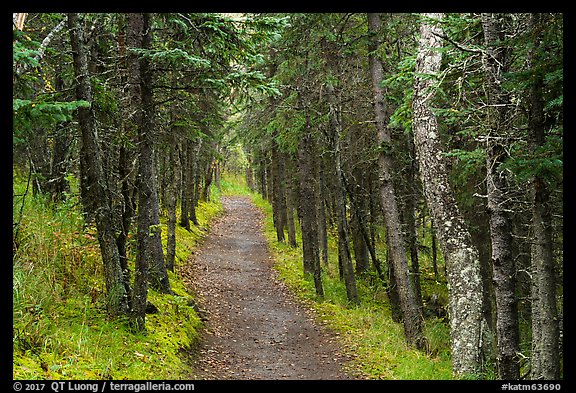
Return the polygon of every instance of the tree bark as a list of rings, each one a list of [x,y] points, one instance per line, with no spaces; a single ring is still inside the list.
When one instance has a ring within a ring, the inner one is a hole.
[[[102,257],[107,295],[106,296],[106,306],[109,315],[114,316],[128,313],[128,304],[118,250],[116,243],[110,197],[104,175],[102,154],[91,108],[81,107],[78,111],[78,123],[80,131],[81,149],[80,155],[81,175],[81,182],[85,191],[83,195],[83,203],[87,202],[95,217],[98,239]],[[83,30],[77,13],[68,13],[68,25],[72,50],[74,70],[76,78],[76,99],[92,103],[92,94],[87,62],[87,55],[83,43]]]
[[[532,349],[530,378],[536,380],[555,380],[560,378],[559,328],[558,313],[556,297],[556,282],[552,242],[552,212],[550,204],[550,190],[542,176],[536,175],[533,180],[532,187],[532,226],[533,236],[531,250],[532,290]],[[535,79],[532,85],[530,93],[529,128],[531,146],[533,151],[544,145],[546,136],[545,131],[544,103],[543,90],[544,85],[542,75],[536,72]],[[541,35],[535,33],[534,48],[529,55],[532,69],[536,67]],[[543,26],[542,14],[531,14],[530,19],[530,26],[533,32],[537,32]]]
[[[432,110],[431,100],[434,96],[434,80],[430,78],[439,72],[441,64],[441,39],[442,31],[438,23],[443,18],[443,14],[423,14],[421,23],[418,55],[416,61],[413,107],[413,130],[418,162],[427,202],[445,258],[449,291],[449,305],[453,367],[453,372],[456,377],[475,375],[480,371],[482,316],[482,285],[478,252],[473,246],[470,234],[460,213],[448,179],[448,170],[444,160],[437,119]]]
[[[338,247],[343,278],[345,283],[348,300],[354,304],[358,304],[359,300],[355,274],[350,249],[350,237],[349,233],[346,201],[347,203],[346,192],[344,185],[344,175],[341,160],[341,145],[340,140],[343,130],[341,115],[341,106],[335,90],[332,85],[327,85],[327,93],[330,110],[329,113],[329,119],[331,131],[329,133],[330,145],[335,168],[333,183],[333,189],[335,200],[335,209],[338,232]]]
[[[298,247],[294,217],[294,214],[297,209],[296,205],[298,200],[296,179],[293,175],[296,171],[296,166],[293,159],[290,156],[286,155],[286,166],[287,170],[286,172],[287,176],[286,181],[287,181],[286,196],[287,213],[288,225],[288,241],[290,246],[295,248]]]
[[[51,158],[51,170],[49,183],[49,187],[53,202],[54,201],[59,202],[63,200],[64,192],[69,191],[69,185],[66,177],[68,162],[67,158],[71,142],[71,138],[69,134],[69,122],[55,125],[54,139]],[[64,90],[64,82],[62,76],[56,76],[55,89],[60,92]]]
[[[198,169],[200,158],[200,152],[203,144],[202,139],[199,138],[194,141],[187,141],[188,151],[187,155],[188,159],[188,183],[183,186],[187,189],[186,199],[187,197],[187,216],[195,226],[199,226],[199,224],[196,213],[196,209],[198,202],[197,192],[199,185]]]
[[[142,98],[142,122],[139,131],[139,216],[139,232],[142,237],[145,232],[148,238],[140,243],[144,246],[143,256],[148,258],[149,275],[148,280],[154,290],[164,293],[172,293],[169,281],[163,253],[159,213],[159,204],[154,143],[156,137],[154,120],[154,108],[152,92],[152,72],[150,68],[148,59],[143,56],[140,60],[140,83]],[[143,13],[142,49],[150,49],[151,43],[151,15]]]
[[[129,50],[143,48],[144,22],[143,14],[137,13],[127,14],[126,45],[129,51],[127,60],[128,80],[130,88],[130,111],[133,115],[132,119],[137,131],[138,160],[137,183],[137,214],[136,218],[137,230],[137,251],[134,270],[134,281],[131,320],[132,326],[137,330],[142,332],[145,328],[145,314],[147,300],[149,263],[148,250],[149,226],[150,226],[147,203],[149,199],[145,192],[148,191],[150,175],[142,172],[148,169],[142,159],[142,146],[143,118],[142,101],[141,64],[137,54]]]
[[[379,85],[383,79],[383,65],[374,53],[378,47],[378,36],[381,22],[379,14],[369,13],[368,17],[369,31],[371,35],[369,53],[369,60],[374,98],[374,109],[377,132],[377,139],[381,146],[378,162],[380,177],[380,195],[387,235],[387,245],[390,261],[393,266],[403,317],[404,331],[408,343],[422,350],[425,346],[425,341],[422,331],[422,315],[420,314],[413,283],[410,274],[406,255],[405,242],[401,226],[400,213],[398,208],[396,192],[392,177],[394,167],[390,150],[392,141],[391,133],[387,126],[384,102],[384,89]]]
[[[487,203],[489,214],[490,229],[492,250],[491,259],[496,307],[496,330],[498,346],[497,364],[499,379],[518,379],[520,375],[519,350],[519,330],[515,289],[515,267],[512,252],[512,226],[506,194],[507,184],[504,173],[500,173],[499,168],[505,158],[504,144],[506,143],[505,130],[507,123],[509,101],[501,87],[502,73],[507,71],[507,49],[498,44],[504,40],[503,28],[499,16],[485,13],[481,15],[486,48],[483,59],[488,95],[488,108],[486,129]]]
[[[131,77],[128,71],[128,60],[126,49],[126,26],[125,21],[119,22],[117,39],[118,45],[118,72],[122,88],[121,92],[120,105],[123,120],[120,131],[121,135],[120,141],[118,165],[118,172],[121,184],[122,208],[120,230],[117,236],[116,241],[120,256],[120,261],[130,309],[133,310],[133,294],[130,286],[131,280],[131,274],[128,262],[128,253],[127,246],[128,236],[136,210],[136,174],[134,169],[136,160],[134,150],[130,145],[135,142],[136,128],[131,120],[132,112],[131,102],[134,97],[139,97],[139,90],[136,83],[128,83]]]
[[[169,135],[168,156],[167,191],[167,203],[168,217],[167,228],[168,232],[167,237],[166,264],[166,268],[174,272],[176,252],[176,228],[177,218],[176,214],[177,200],[177,194],[176,186],[179,182],[178,175],[178,171],[179,167],[178,162],[178,145],[176,139],[177,127],[171,127],[171,135]],[[173,106],[171,114],[173,117],[176,109]]]
[[[326,193],[328,190],[326,183],[326,178],[325,174],[324,163],[322,159],[318,159],[317,162],[317,170],[319,182],[316,194],[318,199],[317,209],[318,229],[318,237],[321,266],[328,266],[329,251],[328,244],[327,211]]]
[[[300,219],[302,238],[303,260],[304,275],[313,275],[316,293],[319,297],[324,295],[321,277],[321,270],[319,257],[318,244],[316,205],[315,184],[315,180],[313,174],[313,156],[314,156],[312,135],[309,128],[309,121],[307,118],[305,132],[301,139],[298,153],[299,157],[300,189]]]
[[[28,14],[29,13],[13,13],[13,28],[23,31],[25,21]]]
[[[287,216],[286,212],[285,191],[283,167],[282,159],[276,141],[272,137],[272,144],[271,153],[272,161],[271,165],[272,173],[272,183],[273,191],[272,195],[273,217],[278,242],[285,242],[284,229],[286,226]]]

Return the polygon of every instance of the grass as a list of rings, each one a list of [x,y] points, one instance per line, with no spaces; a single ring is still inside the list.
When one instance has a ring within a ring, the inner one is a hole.
[[[22,207],[22,197],[14,197],[13,216],[15,220],[22,214],[18,237],[18,247],[13,256],[13,379],[188,379],[190,368],[181,352],[196,343],[201,320],[188,304],[191,297],[178,273],[169,272],[170,282],[175,295],[166,295],[149,290],[148,299],[161,311],[147,315],[146,332],[137,334],[132,332],[126,319],[109,319],[104,309],[103,300],[104,287],[100,253],[94,230],[84,225],[77,194],[71,193],[63,203],[55,205],[42,195],[28,195]],[[209,224],[222,210],[219,200],[219,194],[215,191],[213,201],[198,204],[197,214],[200,225],[189,232],[177,225],[176,266],[185,262],[188,256],[205,234]],[[14,176],[14,195],[24,195],[26,182]],[[165,218],[161,219],[164,242],[167,232]]]

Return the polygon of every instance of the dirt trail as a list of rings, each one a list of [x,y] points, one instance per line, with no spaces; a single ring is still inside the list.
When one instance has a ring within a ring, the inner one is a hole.
[[[226,214],[216,223],[200,248],[189,260],[190,273],[193,278],[191,286],[198,298],[199,306],[208,312],[206,327],[193,374],[196,379],[217,379],[262,380],[305,379],[310,380],[349,379],[340,367],[347,359],[339,353],[335,335],[314,323],[309,310],[300,305],[286,286],[277,279],[262,231],[262,214],[247,197],[223,197],[222,201]]]

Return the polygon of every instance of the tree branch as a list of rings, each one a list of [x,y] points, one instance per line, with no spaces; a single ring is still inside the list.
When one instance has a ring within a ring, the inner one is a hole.
[[[447,41],[456,47],[456,48],[466,52],[483,54],[484,50],[480,48],[466,47],[465,47],[451,39],[447,36],[443,34],[435,33],[437,32],[432,32],[432,34],[438,37]]]

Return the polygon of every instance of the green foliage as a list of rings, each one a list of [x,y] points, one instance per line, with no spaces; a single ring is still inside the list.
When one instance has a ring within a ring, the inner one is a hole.
[[[13,51],[13,63],[17,66],[25,66],[36,67],[40,64],[37,59],[39,43],[30,39],[26,39],[24,33],[18,30],[14,30]]]
[[[416,58],[415,54],[412,56],[407,56],[397,64],[397,69],[381,82],[382,86],[390,91],[386,98],[393,104],[396,109],[390,116],[389,127],[403,129],[406,133],[412,129],[412,111],[413,89],[406,90],[404,86],[412,86],[414,83],[414,73]]]
[[[515,143],[511,145],[512,156],[505,161],[499,168],[500,171],[509,170],[514,173],[517,182],[521,184],[526,182],[536,176],[543,180],[549,188],[554,188],[563,181],[563,141],[561,135],[551,135],[546,138],[545,143],[532,151],[526,150],[526,145],[521,143]]]
[[[131,48],[130,50],[135,53],[154,62],[162,63],[166,65],[184,65],[188,68],[199,69],[209,69],[212,63],[207,59],[193,55],[179,48],[167,49],[162,50],[158,49],[154,49],[150,50],[137,48]]]
[[[22,100],[24,99],[13,98],[13,144],[20,144],[25,142],[28,134],[32,132],[34,127],[51,127],[55,124],[72,120],[73,113],[77,108],[84,107],[90,107],[90,103],[81,100],[69,102]]]
[[[13,69],[20,72],[15,79],[13,99],[13,145],[21,144],[27,141],[28,136],[38,128],[50,128],[59,123],[70,121],[76,109],[82,107],[90,107],[90,103],[83,101],[58,101],[58,96],[53,94],[53,89],[44,72],[38,68],[40,65],[37,58],[40,44],[22,32],[15,30],[13,45]],[[38,89],[43,86],[42,91]]]

